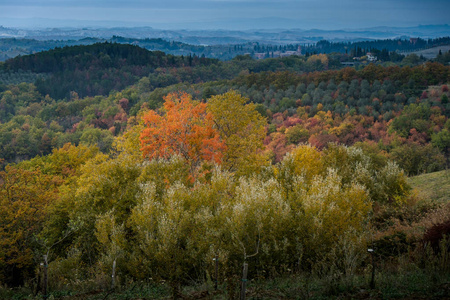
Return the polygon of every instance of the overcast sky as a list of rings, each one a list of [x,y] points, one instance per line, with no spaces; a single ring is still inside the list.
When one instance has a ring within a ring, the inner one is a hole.
[[[205,22],[219,21],[224,24],[238,20],[248,20],[260,18],[269,18],[267,26],[279,27],[280,18],[288,19],[298,28],[308,29],[315,28],[325,29],[362,28],[377,26],[400,26],[400,27],[430,24],[448,24],[450,17],[450,0],[357,0],[279,0],[275,1],[261,0],[76,0],[0,0],[0,25],[7,26],[26,26],[31,24],[35,26],[42,21],[42,26],[46,26],[44,19],[36,22],[36,18],[57,20],[60,27],[74,20],[81,20],[90,25],[97,21],[112,21],[120,25],[148,25],[161,28],[172,27],[175,23],[188,28],[190,24],[197,24]]]

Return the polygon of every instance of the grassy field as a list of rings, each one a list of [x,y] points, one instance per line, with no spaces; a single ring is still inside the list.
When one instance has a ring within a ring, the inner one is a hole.
[[[422,55],[427,59],[435,59],[439,52],[440,49],[442,53],[448,52],[450,49],[450,45],[446,45],[444,46],[440,46],[427,49],[418,51],[410,52],[406,52],[401,54],[407,55],[412,54],[414,54],[413,53],[419,56]]]
[[[450,202],[450,170],[445,170],[441,171],[417,176],[409,178],[408,180],[412,187],[417,190],[419,197],[425,199],[438,202],[436,203],[446,203]]]

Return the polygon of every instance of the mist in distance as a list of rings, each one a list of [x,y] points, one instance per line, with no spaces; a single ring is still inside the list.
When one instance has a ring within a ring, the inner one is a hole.
[[[358,29],[382,26],[395,27],[411,27],[419,25],[446,24],[450,13],[450,6],[447,0],[432,0],[428,1],[416,0],[383,0],[377,1],[361,0],[357,1],[351,0],[336,1],[332,0],[279,0],[275,1],[237,0],[197,0],[187,1],[177,0],[161,1],[151,0],[147,1],[141,0],[120,1],[116,0],[98,0],[94,1],[82,0],[0,0],[0,25],[7,27],[30,28],[63,27],[130,27],[149,26],[162,29],[185,29],[189,30],[224,29],[230,30],[294,28],[305,29]]]

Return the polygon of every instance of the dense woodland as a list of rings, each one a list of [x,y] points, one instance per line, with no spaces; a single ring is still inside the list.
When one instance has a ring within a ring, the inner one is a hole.
[[[249,262],[251,277],[265,279],[287,274],[311,274],[323,281],[329,295],[353,289],[355,277],[370,271],[366,249],[375,245],[378,259],[396,269],[402,262],[428,272],[422,261],[431,261],[439,283],[449,277],[449,244],[443,235],[449,232],[449,204],[422,200],[406,181],[408,176],[448,169],[450,142],[449,66],[436,62],[423,62],[406,57],[397,65],[370,64],[360,68],[342,68],[335,56],[322,54],[255,60],[248,56],[239,56],[228,62],[194,56],[174,56],[129,45],[104,43],[85,46],[66,47],[15,58],[0,65],[0,138],[0,286],[28,286],[40,293],[42,270],[38,266],[43,254],[48,254],[51,289],[57,291],[109,287],[113,262],[117,263],[118,286],[136,281],[166,282],[175,298],[181,296],[183,286],[207,283],[214,274],[214,257],[219,259],[219,279],[228,298],[236,298],[242,262]]]

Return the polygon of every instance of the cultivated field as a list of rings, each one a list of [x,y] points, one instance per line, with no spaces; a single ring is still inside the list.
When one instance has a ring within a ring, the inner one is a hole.
[[[435,59],[438,54],[440,49],[442,53],[444,53],[450,51],[450,45],[446,45],[444,46],[440,46],[427,49],[424,50],[411,52],[403,53],[402,54],[408,55],[413,53],[418,55],[418,56],[422,55],[427,59]]]

